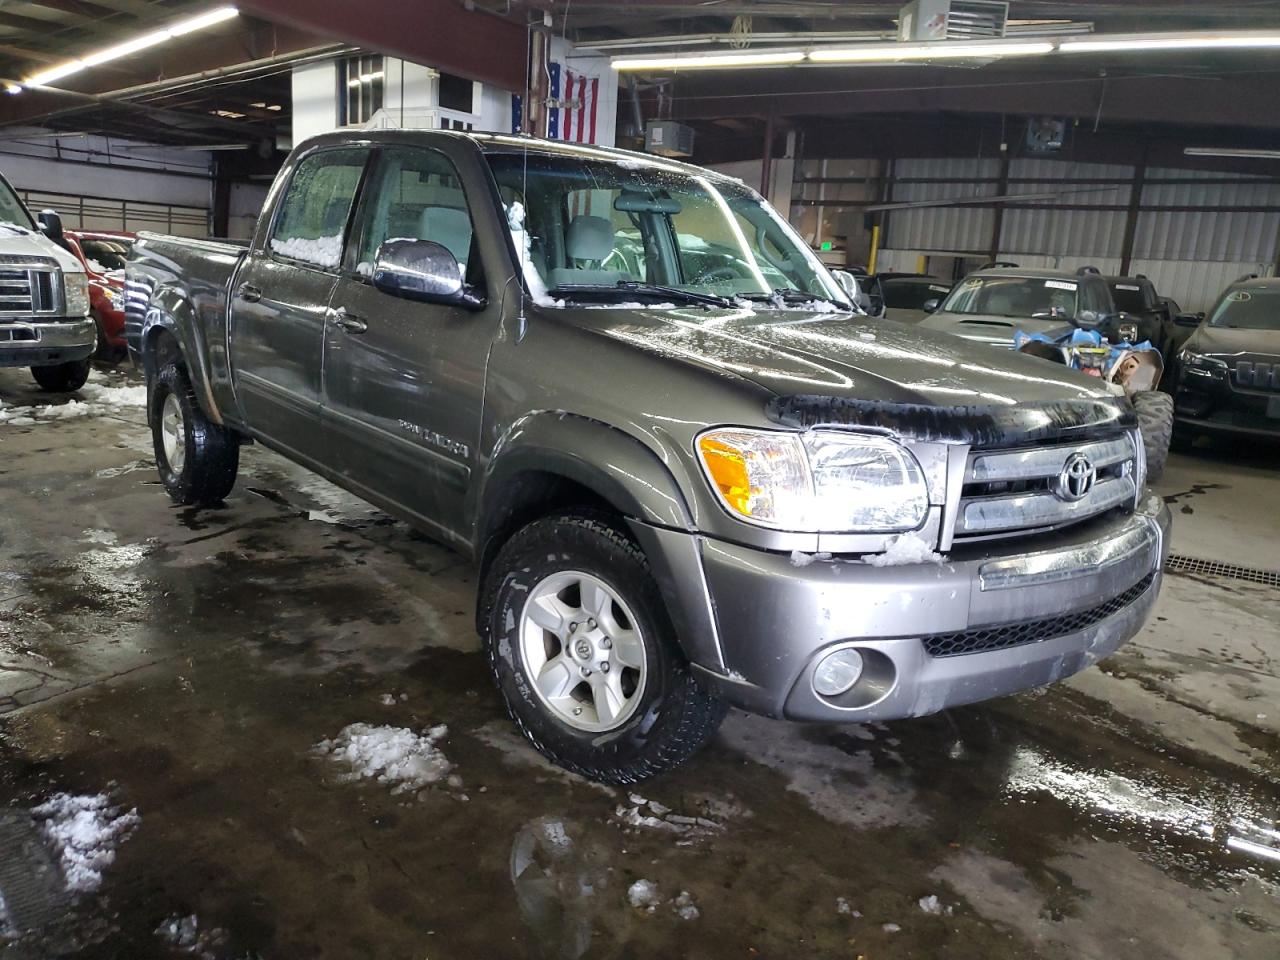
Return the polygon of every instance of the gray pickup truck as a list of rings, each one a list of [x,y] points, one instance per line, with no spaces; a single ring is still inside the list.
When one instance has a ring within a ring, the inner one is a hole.
[[[171,497],[183,504],[217,501],[232,490],[242,443],[262,443],[473,557],[479,568],[477,627],[512,717],[539,751],[566,768],[603,781],[632,782],[678,765],[711,737],[729,704],[787,720],[854,723],[913,717],[1054,682],[1106,657],[1137,632],[1158,597],[1169,530],[1169,510],[1146,490],[1142,447],[1131,406],[1063,367],[855,312],[840,285],[779,215],[742,182],[654,156],[498,135],[407,131],[326,135],[300,144],[281,171],[248,246],[143,234],[128,268],[127,329],[130,349],[146,371],[158,469]]]

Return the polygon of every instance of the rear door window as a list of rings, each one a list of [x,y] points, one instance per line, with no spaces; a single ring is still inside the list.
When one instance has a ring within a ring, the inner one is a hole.
[[[335,271],[341,262],[348,224],[368,154],[365,149],[338,149],[318,152],[303,159],[296,168],[277,216],[268,246],[274,255],[328,271]]]

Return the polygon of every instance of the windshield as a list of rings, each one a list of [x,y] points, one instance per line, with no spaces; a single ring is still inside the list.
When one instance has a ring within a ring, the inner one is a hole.
[[[26,208],[11,187],[4,181],[0,179],[0,224],[8,224],[34,231],[35,226]]]
[[[885,306],[892,309],[923,310],[925,303],[931,300],[938,300],[946,295],[951,289],[948,285],[925,279],[889,279],[881,282]]]
[[[1111,290],[1114,303],[1118,310],[1130,313],[1141,313],[1150,309],[1144,296],[1141,286],[1136,284],[1120,283],[1111,284]]]
[[[94,272],[100,274],[124,270],[132,248],[132,241],[117,239],[80,239],[80,245],[88,266]]]
[[[600,299],[615,302],[649,294],[681,299],[679,295],[767,300],[777,305],[818,299],[848,302],[840,287],[783,220],[746,187],[659,164],[636,160],[541,154],[497,153],[488,155],[519,251],[527,252],[526,279],[536,294],[541,287],[552,298],[569,300]]]
[[[1280,330],[1280,288],[1256,288],[1247,290],[1237,290],[1229,292],[1214,311],[1210,321],[1210,326],[1268,330]]]
[[[1072,319],[1076,315],[1079,292],[1077,283],[1065,280],[1019,277],[981,276],[967,279],[957,286],[942,306],[942,312],[973,315],[977,314],[1036,319]]]

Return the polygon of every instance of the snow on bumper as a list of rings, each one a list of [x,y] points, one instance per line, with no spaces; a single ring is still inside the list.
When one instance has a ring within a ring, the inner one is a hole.
[[[744,709],[789,719],[831,722],[865,722],[926,715],[954,706],[1001,696],[1058,681],[1110,655],[1140,629],[1157,598],[1170,527],[1169,509],[1156,497],[1149,497],[1135,514],[1059,534],[1027,554],[1012,553],[1008,543],[960,560],[958,551],[946,562],[876,568],[833,558],[796,567],[788,557],[715,541],[704,542],[702,556],[723,665],[697,664],[698,675],[719,694]],[[861,651],[866,666],[860,694],[826,699],[814,692],[812,678],[817,664],[830,653],[849,646]]]

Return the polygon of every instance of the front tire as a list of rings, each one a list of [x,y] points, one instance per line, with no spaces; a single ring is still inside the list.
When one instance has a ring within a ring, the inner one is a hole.
[[[487,577],[484,597],[486,648],[492,671],[514,721],[537,750],[558,765],[590,779],[613,784],[635,783],[682,764],[711,738],[723,718],[727,707],[698,684],[679,650],[661,593],[639,548],[601,513],[582,511],[557,515],[533,522],[516,533],[501,549]]]
[[[90,359],[81,360],[46,366],[31,367],[31,373],[38,385],[45,391],[63,393],[72,392],[81,388],[87,381],[90,371]]]
[[[1132,397],[1146,453],[1148,480],[1152,482],[1159,480],[1163,473],[1168,459],[1173,430],[1174,412],[1174,398],[1166,393],[1154,390],[1139,392]]]
[[[199,406],[185,369],[177,364],[170,364],[161,370],[154,381],[149,406],[149,417],[158,472],[169,496],[180,505],[207,505],[221,502],[233,488],[238,470],[239,448],[238,438],[233,432],[212,422]]]

